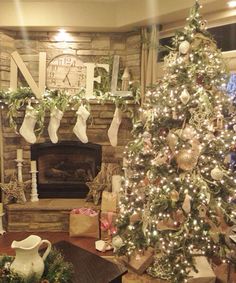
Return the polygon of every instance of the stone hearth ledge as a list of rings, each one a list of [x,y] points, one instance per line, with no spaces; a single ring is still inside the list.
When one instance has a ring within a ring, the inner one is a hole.
[[[27,210],[31,211],[31,210],[35,211],[40,210],[51,210],[49,211],[56,210],[67,210],[69,211],[73,209],[73,208],[88,207],[96,210],[100,210],[100,205],[98,206],[95,205],[91,202],[86,202],[85,199],[39,199],[39,201],[37,202],[27,202],[24,204],[10,204],[6,205],[7,210],[10,211],[23,210]]]

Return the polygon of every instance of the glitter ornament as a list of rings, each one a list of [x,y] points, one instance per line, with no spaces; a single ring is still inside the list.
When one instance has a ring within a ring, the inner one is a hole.
[[[182,54],[186,55],[188,52],[190,48],[190,43],[189,42],[185,40],[186,41],[181,42],[179,46],[179,52]]]
[[[219,167],[216,166],[215,168],[211,170],[210,174],[212,178],[213,179],[217,181],[218,181],[222,180],[223,176],[223,172],[221,171]]]
[[[189,102],[190,98],[190,95],[187,89],[184,89],[181,94],[180,97],[181,102],[185,105]]]
[[[194,138],[195,135],[196,137],[196,132],[194,128],[192,126],[188,125],[184,128],[184,129],[180,131],[180,137],[184,140],[189,140]]]
[[[172,190],[170,193],[170,197],[173,202],[177,202],[179,199],[179,194],[176,190]]]
[[[186,171],[190,171],[190,170],[194,169],[194,168],[197,164],[198,159],[198,155],[192,150],[188,150],[182,149],[184,150],[180,150],[178,154],[176,156],[176,161],[178,165],[178,167]]]

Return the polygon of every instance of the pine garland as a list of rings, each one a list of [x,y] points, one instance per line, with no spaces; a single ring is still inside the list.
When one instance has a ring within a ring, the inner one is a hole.
[[[55,248],[51,250],[45,262],[45,269],[42,278],[38,282],[33,274],[29,279],[25,280],[17,274],[10,271],[10,266],[14,258],[9,256],[4,256],[0,261],[0,282],[3,283],[60,283],[68,283],[72,282],[73,269],[73,265],[70,263],[65,261],[63,255]]]

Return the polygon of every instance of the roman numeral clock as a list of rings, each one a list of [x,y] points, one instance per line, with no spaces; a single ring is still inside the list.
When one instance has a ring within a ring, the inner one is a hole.
[[[66,91],[70,94],[74,94],[79,91],[82,87],[86,88],[86,67],[82,61],[76,55],[70,54],[62,54],[55,57],[48,63],[47,72],[47,78],[46,85],[47,83],[47,88],[52,90],[57,89]]]

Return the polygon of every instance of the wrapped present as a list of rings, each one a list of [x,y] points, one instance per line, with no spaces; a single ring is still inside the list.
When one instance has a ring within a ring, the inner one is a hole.
[[[113,192],[111,192],[103,191],[102,196],[101,210],[107,212],[116,212],[117,210],[117,194]]]
[[[73,209],[70,214],[69,225],[69,233],[71,237],[84,237],[99,238],[100,231],[99,228],[99,216],[98,212],[93,210],[89,208],[76,208],[78,209]]]
[[[100,221],[101,235],[101,239],[105,241],[111,241],[112,235],[114,235],[116,232],[115,221],[116,223],[117,214],[113,212],[103,212],[103,211],[101,212]]]
[[[151,265],[154,259],[153,254],[153,249],[151,248],[147,248],[149,249],[139,252],[134,252],[129,258],[125,257],[123,257],[123,260],[128,267],[136,273],[140,275],[144,273],[147,268]]]
[[[215,283],[216,277],[206,257],[202,256],[196,256],[195,258],[195,262],[198,273],[191,271],[189,275],[191,277],[188,279],[188,283]]]
[[[121,184],[122,178],[120,175],[113,175],[112,178],[112,192],[119,194],[121,188]]]

